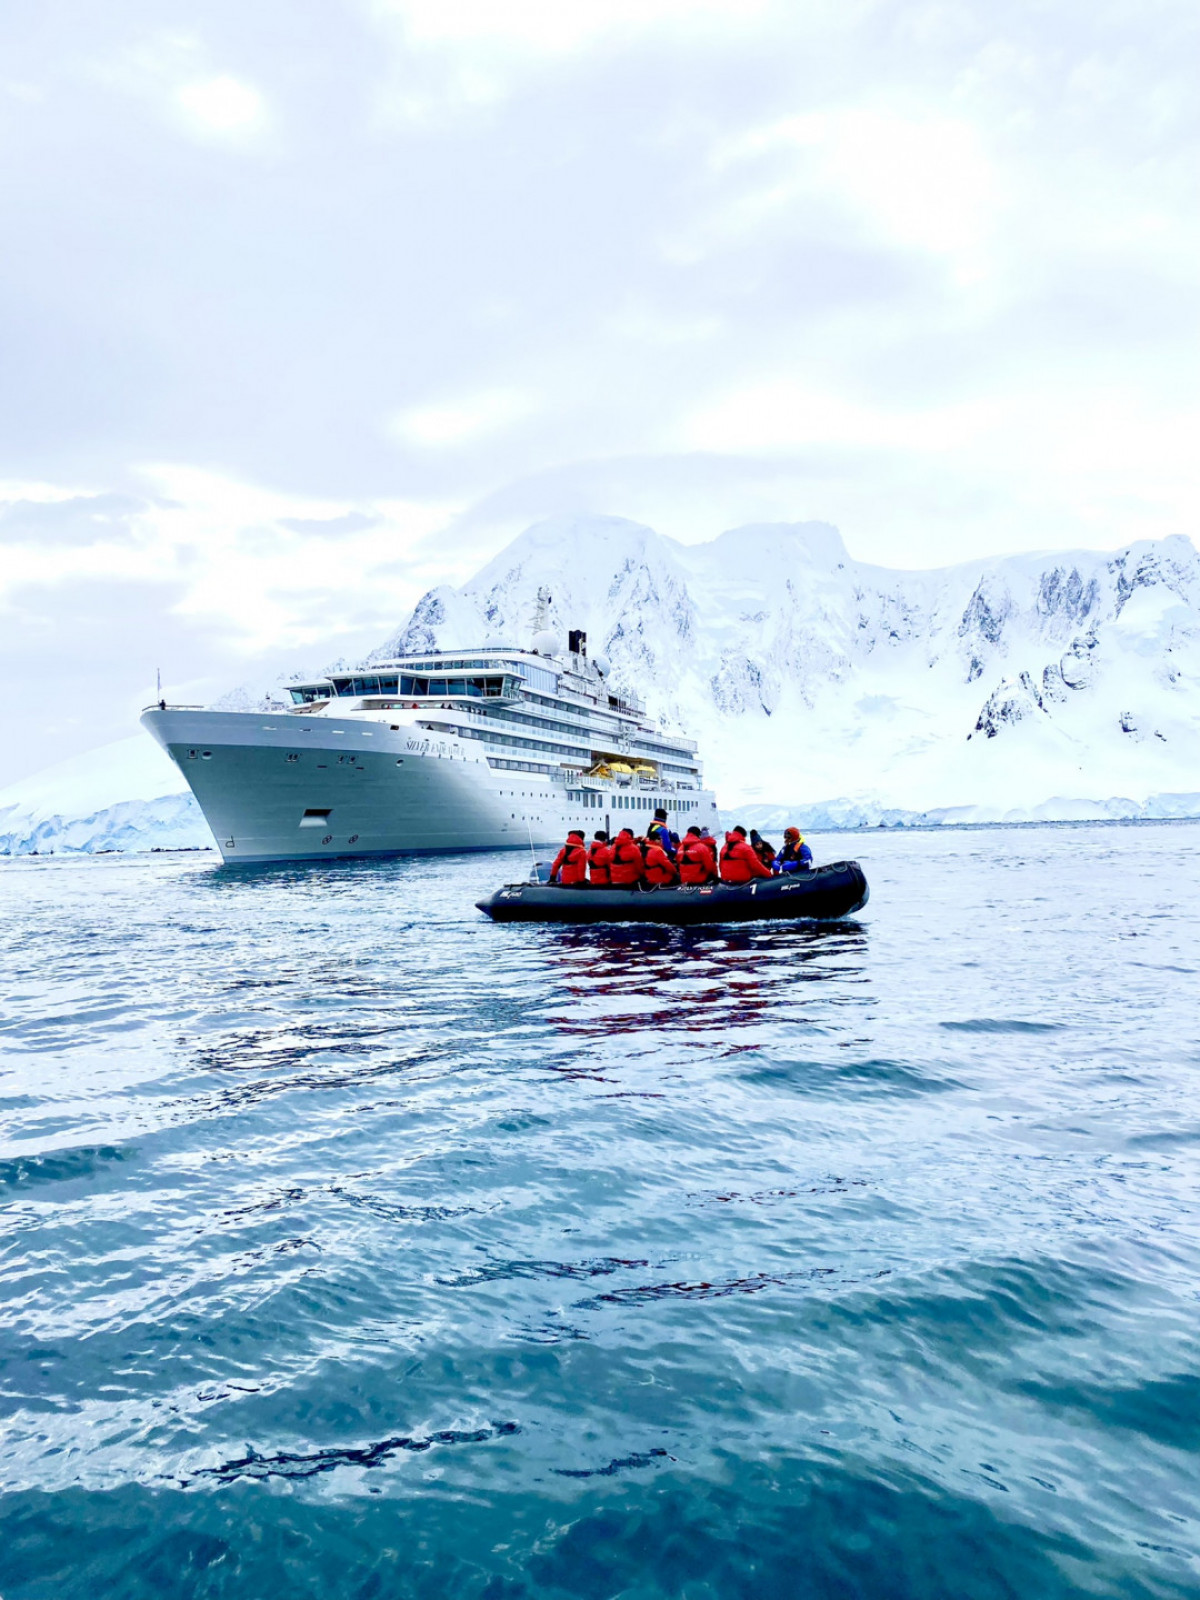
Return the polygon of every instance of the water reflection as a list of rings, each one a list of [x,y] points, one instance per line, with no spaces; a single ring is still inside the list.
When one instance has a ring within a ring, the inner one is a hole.
[[[579,1038],[646,1033],[655,1035],[745,1028],[786,1010],[789,1015],[825,997],[803,992],[801,985],[866,982],[867,926],[858,922],[755,927],[681,929],[612,925],[554,928],[539,952],[559,974],[558,993],[572,1002],[569,1012],[552,1011],[550,1018],[564,1035]]]

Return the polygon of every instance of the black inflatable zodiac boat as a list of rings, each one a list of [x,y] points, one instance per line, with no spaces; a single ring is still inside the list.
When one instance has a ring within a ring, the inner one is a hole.
[[[852,913],[866,904],[870,891],[858,862],[842,862],[740,885],[720,884],[623,888],[611,888],[527,882],[505,885],[476,906],[496,921],[546,921],[576,923],[631,921],[686,925],[767,919],[833,919]]]

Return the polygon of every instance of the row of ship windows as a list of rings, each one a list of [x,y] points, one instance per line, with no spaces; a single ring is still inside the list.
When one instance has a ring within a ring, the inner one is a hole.
[[[579,728],[567,723],[558,722],[548,717],[532,716],[508,710],[498,709],[490,714],[490,720],[517,723],[536,728],[550,730],[588,740],[593,729]]]
[[[514,661],[493,661],[463,659],[415,665],[410,671],[332,677],[330,681],[337,696],[376,694],[458,694],[491,696],[500,694],[503,676],[516,676],[552,694],[558,687],[557,675],[550,671]],[[294,699],[328,698],[328,688],[324,684],[292,689]],[[484,669],[488,676],[449,679],[445,673]]]
[[[488,766],[498,770],[530,772],[551,776],[556,775],[559,769],[544,764],[495,758],[488,756]]]
[[[668,803],[662,799],[638,795],[618,795],[613,798],[613,809],[653,810]],[[672,809],[681,811],[694,809],[694,801],[677,801]]]
[[[631,809],[652,811],[661,807],[676,812],[688,812],[697,809],[697,802],[637,795],[609,795],[602,792],[587,790],[567,790],[568,801],[580,804],[586,809],[597,809],[626,810]]]
[[[562,702],[527,693],[521,703],[542,706],[560,716],[573,714],[584,732],[592,732],[598,726],[612,732],[620,733],[624,731],[621,718],[606,713],[598,708],[594,710],[577,710],[570,706],[564,706]],[[501,715],[513,715],[502,711]],[[563,727],[562,723],[552,725]],[[569,731],[576,731],[572,725]]]
[[[429,727],[435,731],[449,733],[511,748],[523,749],[542,754],[556,754],[586,759],[588,753],[586,748],[541,741],[534,741],[472,728],[461,728],[453,725],[430,722]]]
[[[668,746],[647,738],[639,736],[639,745],[660,755],[678,757],[685,753],[677,746]],[[534,695],[527,695],[525,700],[540,704],[561,714],[563,710],[562,704]],[[620,723],[611,718],[601,717],[600,721],[624,733]],[[514,714],[506,711],[498,713],[512,720]],[[610,705],[616,707],[617,701],[610,696]],[[516,720],[526,720],[521,717]]]
[[[533,717],[513,711],[498,709],[490,714],[491,720],[522,724],[538,730],[544,729],[576,736],[590,745],[592,737],[597,729],[578,729],[549,718]],[[644,737],[638,737],[639,750],[677,760],[687,752],[666,746]]]
[[[502,676],[448,679],[444,677],[428,678],[405,674],[366,676],[332,680],[334,693],[338,698],[374,695],[433,696],[501,697],[506,682]],[[291,689],[294,703],[309,703],[330,699],[329,689],[322,685]]]
[[[456,726],[451,724],[431,723],[430,727],[436,731],[455,734],[465,738],[472,738],[493,744],[529,750],[538,753],[563,755],[590,760],[590,749],[583,745],[570,745],[540,740],[536,742],[514,736],[498,734],[487,730]],[[694,769],[681,766],[664,766],[664,772],[677,776],[694,776]],[[638,741],[642,748],[661,752],[663,748],[646,741]],[[527,722],[536,727],[536,721],[522,717],[512,717],[505,720]]]

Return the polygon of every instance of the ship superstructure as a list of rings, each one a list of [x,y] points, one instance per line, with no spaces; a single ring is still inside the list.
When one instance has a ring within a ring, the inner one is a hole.
[[[289,686],[290,707],[266,712],[218,711],[161,703],[144,711],[142,722],[181,768],[228,862],[245,862],[529,847],[560,842],[570,827],[644,830],[661,805],[677,832],[694,823],[717,828],[716,798],[704,789],[694,743],[656,728],[638,697],[610,686],[604,661],[589,660],[585,634],[572,630],[565,651],[543,630],[528,651],[499,644],[470,650],[423,652]]]

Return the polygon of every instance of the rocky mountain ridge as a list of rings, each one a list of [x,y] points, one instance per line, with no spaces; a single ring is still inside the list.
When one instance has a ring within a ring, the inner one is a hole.
[[[878,795],[898,809],[1040,807],[1059,794],[1097,803],[1119,798],[1137,806],[1174,785],[1191,792],[1200,773],[1200,557],[1186,538],[1138,542],[1110,555],[1083,551],[976,561],[937,571],[897,571],[853,561],[835,529],[823,524],[757,525],[730,531],[708,545],[682,546],[642,526],[613,518],[558,518],[531,527],[465,586],[431,590],[374,657],[496,639],[527,642],[537,590],[549,589],[553,627],[583,626],[620,681],[642,693],[654,713],[698,737],[719,792],[739,801],[787,799],[810,805],[841,797]]]

